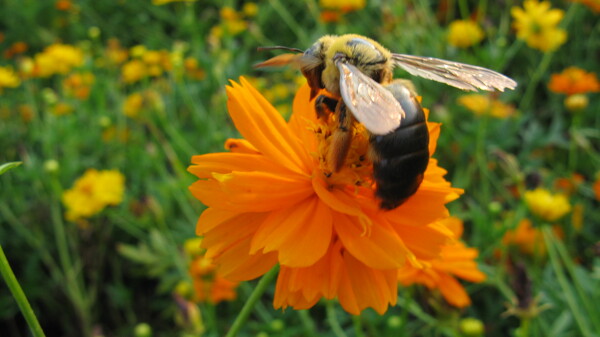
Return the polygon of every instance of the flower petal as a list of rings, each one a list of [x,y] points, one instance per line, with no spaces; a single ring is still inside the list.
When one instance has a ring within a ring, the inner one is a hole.
[[[207,180],[199,180],[189,187],[195,197],[208,206],[238,212],[260,212],[276,210],[292,205],[314,194],[309,179],[296,176],[286,176],[264,172],[234,172],[227,174],[212,173],[215,179]]]
[[[250,171],[258,171],[276,173],[279,175],[294,176],[298,176],[298,174],[291,171],[286,168],[259,154],[235,153],[214,153],[195,156],[192,157],[192,164],[187,170],[201,179],[212,178],[214,173],[229,173],[235,171],[249,172]]]
[[[246,139],[262,153],[274,161],[297,172],[307,172],[308,169],[299,154],[303,149],[296,138],[292,136],[290,131],[282,116],[246,81],[242,78],[242,86],[232,81],[232,85],[227,87],[229,113],[237,129],[242,135]]]
[[[454,278],[451,276],[440,272],[440,279],[438,283],[438,287],[440,291],[448,303],[454,306],[461,308],[469,306],[471,303],[471,301],[463,286]]]
[[[334,228],[344,246],[350,253],[367,266],[378,269],[389,269],[401,267],[405,262],[405,258],[408,252],[399,236],[393,229],[382,223],[375,223],[368,228],[368,232],[365,234],[365,229],[356,218],[341,214],[334,214]]]
[[[380,314],[383,314],[387,309],[389,305],[395,305],[397,298],[397,272],[395,269],[385,270],[380,270],[369,268],[346,251],[343,255],[344,267],[338,298],[345,310],[352,314],[357,315],[364,309],[370,307]]]
[[[312,265],[324,255],[330,243],[332,234],[332,216],[330,210],[318,198],[314,197],[305,200],[289,208],[274,212],[262,223],[252,241],[251,254],[262,248],[263,252],[278,251],[279,262],[282,266],[301,267]]]

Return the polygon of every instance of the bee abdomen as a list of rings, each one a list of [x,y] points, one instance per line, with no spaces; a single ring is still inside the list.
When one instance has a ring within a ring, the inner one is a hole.
[[[429,161],[429,134],[424,113],[420,104],[412,94],[399,83],[394,83],[386,87],[393,93],[395,98],[400,102],[405,114],[400,126],[391,133],[384,135],[372,135],[370,141],[373,157],[374,179],[377,184],[376,195],[381,201],[380,206],[384,209],[392,209],[398,207],[417,191],[421,183]]]

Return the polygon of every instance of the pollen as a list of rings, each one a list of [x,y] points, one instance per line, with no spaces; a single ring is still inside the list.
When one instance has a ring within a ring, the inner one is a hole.
[[[372,176],[372,162],[369,155],[369,135],[363,125],[355,122],[348,131],[351,137],[349,149],[341,168],[337,172],[334,168],[335,164],[331,162],[332,155],[332,151],[336,151],[340,144],[337,144],[334,134],[339,133],[339,122],[337,118],[334,114],[329,114],[315,123],[312,129],[317,139],[318,147],[318,152],[313,154],[318,162],[318,166],[328,184],[329,189],[352,187],[372,187],[373,183]]]

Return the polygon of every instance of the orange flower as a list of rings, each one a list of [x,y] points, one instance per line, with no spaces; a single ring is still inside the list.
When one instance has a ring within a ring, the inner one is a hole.
[[[223,301],[232,300],[236,298],[237,292],[236,294],[237,283],[225,279],[214,271],[215,267],[211,260],[205,256],[200,256],[191,261],[189,269],[189,273],[193,280],[194,294],[193,300],[196,302],[208,302],[216,304]]]
[[[454,278],[457,277],[473,282],[483,282],[487,276],[478,269],[477,264],[474,260],[478,255],[477,249],[473,248],[469,248],[459,241],[462,234],[463,228],[462,221],[456,218],[448,218],[439,222],[444,226],[448,227],[452,232],[455,240],[443,246],[440,256],[430,261],[423,261],[423,268],[417,268],[408,264],[399,270],[398,274],[398,278],[401,284],[406,285],[410,285],[416,283],[422,284],[431,289],[438,289],[446,300],[452,305],[458,307],[465,307],[471,304],[470,299],[463,286]]]
[[[597,14],[600,13],[600,0],[570,0],[573,2],[578,2],[583,4],[588,7],[594,12]]]
[[[596,200],[600,201],[600,173],[597,173],[596,175],[596,179],[592,187],[593,189]]]
[[[537,228],[532,226],[532,222],[528,219],[522,219],[519,223],[516,229],[512,230],[506,232],[502,240],[503,244],[508,245],[517,245],[521,253],[531,255],[546,256],[546,248],[542,232]],[[560,239],[564,236],[560,227],[556,226],[552,226],[553,230]]]
[[[397,270],[406,263],[421,266],[419,259],[432,259],[439,254],[450,233],[435,221],[449,216],[445,204],[457,198],[462,190],[454,188],[443,177],[446,172],[431,158],[419,190],[402,205],[392,211],[382,211],[374,194],[371,165],[364,159],[368,150],[368,136],[363,128],[357,126],[345,165],[339,172],[331,173],[328,169],[326,152],[332,129],[337,123],[326,123],[317,119],[313,103],[309,101],[310,90],[306,84],[299,90],[293,104],[293,115],[287,124],[278,111],[242,77],[241,85],[234,82],[227,87],[229,112],[236,127],[245,139],[230,139],[225,143],[230,152],[194,156],[188,170],[200,179],[190,187],[191,192],[208,207],[199,218],[196,234],[205,236],[202,244],[225,278],[234,281],[250,280],[260,276],[279,263],[280,269],[274,300],[274,307],[302,309],[310,307],[323,297],[330,299],[337,297],[346,311],[356,315],[369,306],[382,314],[390,304],[395,305],[397,295]],[[434,152],[440,128],[438,124],[430,123],[430,153]]]
[[[573,66],[566,68],[561,74],[553,74],[549,83],[548,86],[550,90],[556,93],[562,93],[568,95],[580,94],[584,93],[600,91],[600,84],[595,74]]]

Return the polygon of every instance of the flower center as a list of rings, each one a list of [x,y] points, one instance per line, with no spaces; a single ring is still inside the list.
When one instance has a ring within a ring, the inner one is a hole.
[[[330,114],[325,118],[319,119],[313,128],[316,137],[318,142],[317,152],[315,155],[319,163],[319,168],[328,184],[330,188],[345,188],[349,186],[370,188],[373,184],[372,175],[372,162],[369,155],[369,135],[365,128],[359,122],[354,122],[348,131],[349,137],[340,136],[342,132],[339,128],[339,122],[334,114]],[[348,146],[347,154],[343,158],[339,158],[339,152],[344,146]],[[336,164],[331,161],[343,159],[341,167],[337,172],[334,168]],[[347,141],[340,141],[340,139],[349,139],[350,144],[346,144]]]

